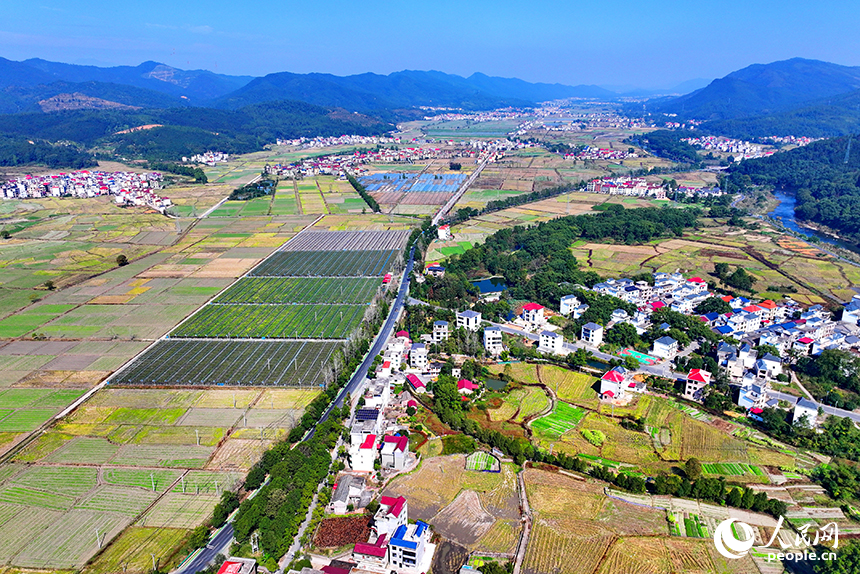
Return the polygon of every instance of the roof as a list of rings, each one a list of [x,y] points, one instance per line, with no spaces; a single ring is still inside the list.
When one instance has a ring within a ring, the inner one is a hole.
[[[354,550],[355,553],[359,554],[368,555],[381,558],[385,557],[387,553],[387,544],[385,544],[386,535],[381,535],[376,544],[360,543],[356,543]],[[383,542],[380,544],[380,539]]]
[[[743,310],[749,313],[754,313],[761,310],[761,308],[755,305],[748,305],[750,306],[743,307]]]
[[[466,379],[462,379],[458,381],[457,386],[459,390],[467,389],[472,390],[478,389],[479,385],[472,382],[472,381]]]
[[[376,434],[370,434],[366,436],[366,437],[364,442],[360,445],[359,449],[371,449],[375,448],[376,438]]]
[[[419,405],[419,403],[413,399],[407,402],[407,407],[418,407]]]
[[[218,571],[218,574],[238,574],[243,566],[242,562],[229,561],[225,561],[222,565]]]
[[[702,369],[691,369],[687,376],[687,379],[700,382],[707,384],[710,382],[711,377],[711,373]]]
[[[733,300],[733,297],[730,295],[727,295],[720,297],[723,301],[728,302],[729,302]]]
[[[615,394],[613,391],[609,390],[606,391],[605,391],[604,395],[611,397],[614,397],[615,395]]]
[[[382,496],[380,500],[380,504],[390,507],[387,513],[398,517],[403,509],[406,502],[405,498],[401,496],[398,497]]]
[[[416,343],[414,344],[413,344],[411,349],[412,351],[421,350],[425,350],[426,348],[425,344],[421,343]]]
[[[540,333],[540,336],[553,338],[562,337],[559,334],[552,331],[545,330]]]
[[[721,334],[726,335],[732,333],[734,330],[729,326],[720,326],[715,328],[715,330]]]
[[[441,321],[436,321],[435,320],[434,325],[439,326],[448,326],[448,322],[447,321],[443,321],[439,320]]]
[[[765,300],[765,301],[758,303],[758,306],[762,308],[769,309],[773,309],[777,307],[776,303],[774,301],[770,300]]]
[[[657,309],[665,307],[667,305],[662,301],[657,301],[650,303],[650,305],[653,309]]]
[[[427,386],[414,374],[408,374],[406,377],[409,383],[411,383],[414,387],[419,388],[423,388]]]
[[[490,326],[483,329],[486,331],[501,331],[501,327],[497,326]]]
[[[602,376],[602,380],[604,380],[616,383],[622,383],[625,379],[624,374],[614,369],[611,369]]]
[[[809,344],[814,342],[814,340],[808,337],[804,337],[798,340],[799,343],[805,344]]]
[[[536,303],[528,303],[522,306],[524,311],[528,311],[544,309],[545,308],[541,305]]]
[[[659,338],[654,341],[655,345],[657,343],[664,345],[670,345],[677,344],[677,341],[671,337],[667,336],[664,336]]]
[[[321,571],[327,574],[348,574],[352,570],[345,568],[338,568],[330,565],[328,566],[321,567]]]
[[[810,400],[802,398],[797,402],[796,406],[809,409],[816,410],[818,409],[818,405]]]
[[[593,331],[598,329],[602,329],[603,327],[593,322],[589,322],[582,327],[591,331]]]
[[[370,408],[363,408],[361,409],[357,409],[355,413],[355,420],[358,421],[377,420],[379,417],[379,410]]]
[[[397,337],[407,337],[408,339],[409,334],[407,331],[403,330],[396,332],[395,335]]]
[[[705,281],[699,277],[694,277],[688,280],[689,282],[700,283],[704,283]]]
[[[476,318],[480,317],[480,313],[476,312],[472,310],[464,310],[466,311],[458,312],[457,314],[458,316],[468,318]]]
[[[408,445],[408,438],[404,436],[389,435],[384,437],[384,443],[395,443],[395,449],[398,450],[405,451]]]

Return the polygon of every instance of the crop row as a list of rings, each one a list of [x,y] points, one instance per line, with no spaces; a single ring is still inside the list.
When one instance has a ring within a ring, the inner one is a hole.
[[[315,386],[323,382],[321,366],[327,363],[338,342],[264,341],[207,341],[165,340],[159,342],[114,379],[111,384],[168,386],[187,385],[311,385]]]
[[[283,251],[275,253],[252,270],[248,275],[259,277],[290,277],[377,277],[383,275],[395,260],[400,250],[373,250],[371,251]]]
[[[399,231],[355,231],[351,232],[313,231],[306,231],[301,233],[284,245],[283,251],[358,251],[403,249],[410,234],[409,229]]]
[[[378,278],[351,277],[337,278],[310,278],[244,277],[216,299],[215,303],[267,303],[272,304],[303,303],[320,304],[324,303],[361,304],[369,302],[381,284]]]
[[[176,329],[171,335],[176,337],[255,338],[303,338],[342,339],[347,338],[350,332],[360,325],[367,305],[258,305],[232,304],[230,305],[209,305],[204,307],[188,321]]]

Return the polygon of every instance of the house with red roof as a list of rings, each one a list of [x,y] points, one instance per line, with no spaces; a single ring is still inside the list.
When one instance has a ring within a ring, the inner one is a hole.
[[[408,505],[406,499],[402,496],[395,497],[387,496],[380,497],[380,506],[374,517],[374,524],[373,529],[378,536],[386,535],[390,537],[400,526],[408,523]]]
[[[422,394],[426,392],[426,384],[418,378],[418,376],[410,373],[406,375],[406,379],[412,387],[416,393],[422,393]]]
[[[812,351],[813,345],[815,344],[815,340],[809,337],[803,337],[798,339],[792,344],[792,348],[796,350],[803,355],[809,355]]]
[[[711,381],[711,373],[702,369],[691,369],[687,376],[685,386],[684,398],[695,401],[702,402],[704,398],[704,390]]]
[[[460,379],[457,384],[458,392],[462,394],[471,394],[480,388],[481,386],[467,379]]]
[[[257,570],[257,565],[256,560],[245,558],[230,556],[221,566],[218,571],[218,574],[256,574]]]
[[[373,542],[363,543],[356,543],[351,558],[361,566],[367,566],[379,568],[384,568],[386,572],[388,568],[388,534],[382,534],[377,536]]]
[[[601,377],[600,388],[600,398],[607,400],[616,400],[624,398],[632,381],[628,375],[627,370],[623,367],[619,366],[613,368],[608,371]]]
[[[521,317],[524,322],[533,326],[542,325],[546,320],[544,313],[545,307],[537,303],[528,303],[522,306],[522,310]]]
[[[406,457],[408,450],[408,437],[395,435],[393,436],[389,435],[384,437],[381,452],[381,467],[399,471],[405,469]]]

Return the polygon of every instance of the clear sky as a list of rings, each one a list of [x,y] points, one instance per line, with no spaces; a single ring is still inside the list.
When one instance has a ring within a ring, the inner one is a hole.
[[[345,75],[367,72],[386,73],[406,69],[437,70],[466,76],[476,71],[493,75],[548,82],[666,87],[694,78],[716,78],[753,63],[764,63],[798,56],[860,66],[860,3],[844,1],[753,0],[729,2],[685,0],[568,0],[496,1],[474,0],[397,1],[283,0],[169,0],[4,0],[0,26],[0,56],[15,60],[37,57],[62,62],[103,65],[135,65],[150,59],[185,69],[206,69],[236,75],[263,75],[278,71],[331,73]]]

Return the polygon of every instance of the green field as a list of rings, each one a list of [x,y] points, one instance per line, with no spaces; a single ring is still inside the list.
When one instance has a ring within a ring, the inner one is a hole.
[[[339,303],[344,304],[357,304],[368,303],[380,287],[381,281],[377,278],[350,277],[334,278],[270,278],[248,277],[241,279],[216,299],[214,303],[247,303],[286,304],[290,303],[323,304]]]
[[[702,469],[703,473],[708,474],[730,476],[740,476],[747,475],[763,477],[768,475],[757,466],[744,463],[702,463]]]
[[[588,413],[584,409],[558,401],[550,414],[532,421],[531,427],[540,432],[557,438],[575,428]]]

